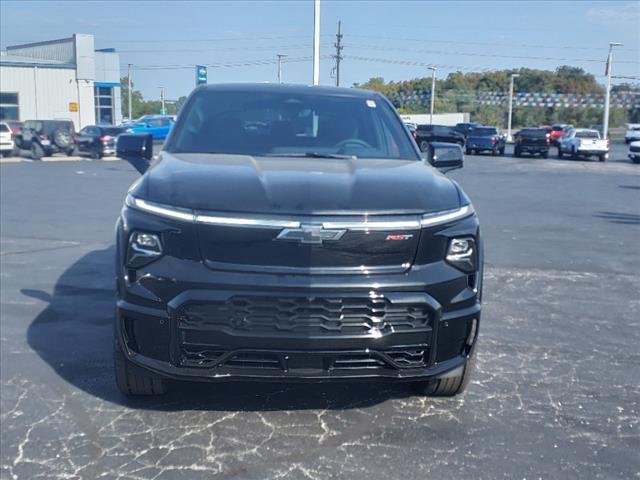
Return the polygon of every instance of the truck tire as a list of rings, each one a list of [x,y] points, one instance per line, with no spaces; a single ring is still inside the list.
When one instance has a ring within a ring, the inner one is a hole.
[[[167,393],[167,385],[165,380],[161,378],[145,372],[128,360],[122,351],[119,340],[114,335],[114,365],[116,384],[121,393],[128,396],[151,395],[161,395]]]
[[[547,159],[549,158],[549,153],[550,152],[546,151],[541,154],[542,158]]]
[[[428,150],[429,143],[426,141],[424,140],[420,142],[419,147],[422,152],[424,152]]]
[[[38,144],[34,142],[33,142],[31,146],[31,156],[33,160],[39,160],[43,157],[44,153],[44,151],[42,147]]]
[[[598,155],[598,160],[601,162],[605,162],[606,160],[606,156],[605,154],[602,154]]]
[[[473,353],[467,360],[463,368],[462,375],[421,382],[417,382],[412,385],[413,389],[420,395],[434,397],[449,397],[454,396],[463,392],[468,384],[471,376],[475,368],[475,356]]]
[[[64,150],[68,149],[71,144],[71,133],[67,130],[62,128],[57,130],[53,134],[53,142],[59,149]]]

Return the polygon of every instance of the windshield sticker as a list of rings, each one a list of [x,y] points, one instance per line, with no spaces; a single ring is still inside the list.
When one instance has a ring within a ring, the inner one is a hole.
[[[376,108],[376,102],[374,100],[368,99],[366,102],[367,106],[371,108]]]

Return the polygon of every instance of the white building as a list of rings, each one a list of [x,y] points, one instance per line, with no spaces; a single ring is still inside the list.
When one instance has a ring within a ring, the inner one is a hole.
[[[119,54],[113,49],[94,50],[94,35],[84,34],[75,34],[70,38],[7,47],[6,51],[0,52],[0,119],[28,120],[63,119],[73,121],[77,130],[91,124],[119,124],[121,120],[121,99]]]
[[[436,125],[454,126],[458,123],[469,123],[470,114],[465,112],[466,113],[450,113],[434,114],[432,123]],[[401,117],[403,121],[413,123],[417,125],[425,125],[430,124],[430,114],[402,114]]]

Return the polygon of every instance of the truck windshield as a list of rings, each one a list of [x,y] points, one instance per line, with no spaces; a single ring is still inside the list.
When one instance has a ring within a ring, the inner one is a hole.
[[[523,129],[520,133],[521,137],[522,136],[537,138],[542,138],[546,137],[546,130],[542,129]]]
[[[471,131],[471,135],[476,136],[486,136],[497,135],[497,129],[493,128],[475,128]]]
[[[598,139],[600,138],[599,132],[595,131],[577,131],[575,135],[576,138]]]
[[[207,90],[197,93],[185,107],[166,150],[172,153],[214,153],[262,156],[299,156],[340,158],[338,156],[419,160],[419,156],[412,146],[410,138],[401,121],[385,101],[352,95],[334,95],[311,92],[307,93],[290,92],[283,87],[283,91],[223,91]]]

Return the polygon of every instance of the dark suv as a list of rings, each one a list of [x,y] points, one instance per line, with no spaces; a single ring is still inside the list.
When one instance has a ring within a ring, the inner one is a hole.
[[[456,131],[454,127],[439,125],[418,125],[415,138],[416,142],[419,146],[420,150],[424,152],[427,151],[431,142],[438,142],[455,143],[463,147],[465,143],[465,135],[457,131]]]
[[[437,171],[462,167],[463,153],[458,145],[433,143],[424,159],[392,105],[379,93],[347,88],[270,85],[220,84],[197,88],[188,99],[159,156],[129,190],[116,229],[117,312],[114,344],[115,374],[118,387],[124,394],[156,394],[165,392],[168,379],[211,381],[242,380],[301,381],[376,380],[412,382],[420,394],[448,396],[461,392],[469,379],[480,318],[482,288],[483,254],[478,218],[460,186]],[[123,133],[117,140],[117,155],[133,162],[152,157],[151,135]]]
[[[45,156],[50,156],[56,153],[63,153],[71,156],[75,151],[76,145],[76,136],[73,122],[69,120],[29,120],[24,122],[20,139],[20,148],[31,151],[31,155],[33,159],[39,159]]]

